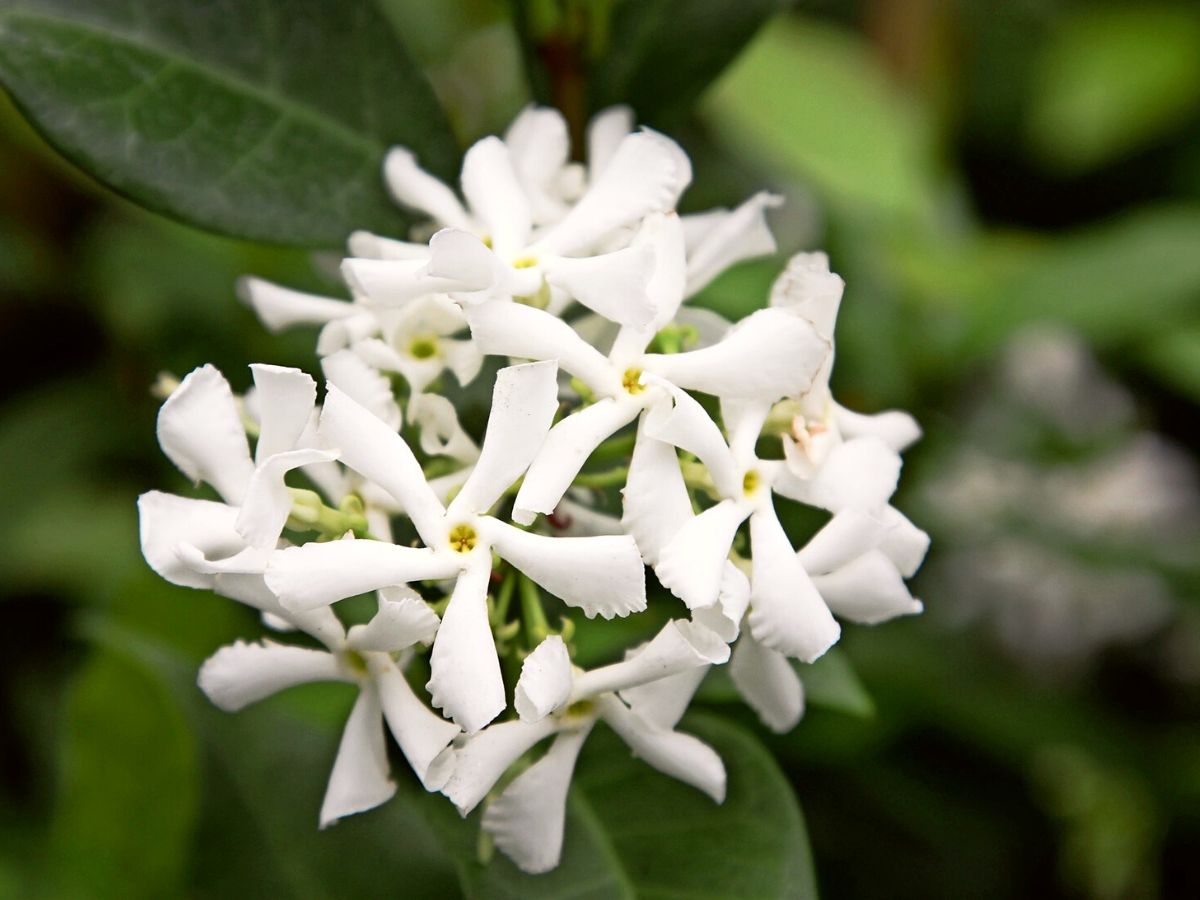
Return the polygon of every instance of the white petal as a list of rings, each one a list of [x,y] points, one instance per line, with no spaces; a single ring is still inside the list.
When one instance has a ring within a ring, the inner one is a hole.
[[[674,447],[646,435],[646,421],[642,419],[634,445],[625,486],[622,491],[623,501],[622,525],[635,540],[647,564],[656,565],[663,548],[693,515],[691,504]]]
[[[335,387],[329,387],[321,415],[320,436],[325,446],[338,450],[343,463],[386,491],[399,503],[427,543],[440,539],[444,509],[426,481],[422,468],[403,439],[384,422]]]
[[[686,306],[679,309],[675,317],[676,324],[694,329],[698,336],[696,347],[702,348],[714,345],[724,339],[733,326],[731,322],[714,311],[699,307]]]
[[[680,448],[698,457],[708,470],[718,490],[723,497],[732,499],[740,496],[742,487],[737,472],[737,463],[719,428],[699,403],[684,391],[667,381],[647,374],[643,379],[643,383],[661,388],[669,396],[662,402],[653,403],[645,418],[645,431],[648,436]]]
[[[551,635],[543,640],[524,660],[514,696],[514,705],[521,719],[528,722],[535,722],[566,705],[570,699],[573,681],[571,660],[565,644],[559,635]]]
[[[588,163],[590,175],[593,181],[606,169],[625,137],[631,133],[635,126],[635,113],[628,105],[617,105],[603,109],[593,116],[587,127]]]
[[[489,135],[470,147],[464,157],[461,180],[464,195],[470,208],[486,229],[498,254],[505,256],[515,253],[527,243],[532,221],[528,198],[518,180],[506,144],[498,137]]]
[[[887,527],[881,519],[858,510],[848,509],[839,512],[799,550],[797,555],[801,564],[810,575],[819,575],[834,571],[859,556],[877,547],[887,532]]]
[[[259,416],[260,433],[255,450],[255,461],[260,464],[272,455],[296,448],[298,440],[308,424],[313,412],[316,400],[316,383],[310,376],[298,369],[253,363],[250,367],[254,378]]]
[[[792,257],[784,271],[777,279],[772,288],[770,302],[772,307],[793,309],[812,322],[823,337],[832,339],[845,282],[838,276],[830,271],[828,256],[823,252],[799,253]]]
[[[343,393],[368,410],[394,430],[400,429],[402,416],[389,380],[375,368],[371,366],[357,353],[347,348],[326,356],[321,361],[322,369],[328,384],[335,386]]]
[[[690,668],[675,674],[621,691],[620,696],[637,718],[661,729],[673,729],[682,717],[700,685],[712,666],[703,665]]]
[[[245,430],[229,384],[214,366],[205,365],[190,372],[160,408],[157,425],[158,440],[164,452],[183,473],[194,481],[209,483],[228,503],[240,504],[253,471]]]
[[[429,709],[419,700],[404,676],[389,657],[379,654],[372,654],[369,659],[369,668],[378,691],[383,714],[393,735],[413,770],[427,790],[439,790],[445,785],[450,773],[443,751],[460,732],[458,726],[446,720]]]
[[[671,210],[691,179],[691,167],[686,155],[675,142],[660,134],[648,130],[625,136],[600,175],[569,213],[531,248],[534,253],[571,254],[586,250],[617,229],[637,222],[650,212]]]
[[[349,255],[354,257],[397,260],[427,259],[429,254],[428,244],[397,240],[360,230],[352,233],[348,240]]]
[[[633,246],[645,246],[653,251],[655,262],[654,271],[646,290],[654,311],[650,327],[656,332],[672,322],[683,300],[686,278],[685,270],[687,262],[682,222],[676,213],[664,213],[652,213],[646,217],[633,241]]]
[[[882,512],[882,518],[888,529],[879,547],[894,563],[903,577],[910,578],[915,574],[923,561],[930,544],[930,538],[928,534],[916,526],[895,508],[887,505]]]
[[[561,289],[583,305],[616,323],[641,327],[650,323],[655,311],[646,289],[656,266],[653,248],[646,246],[632,246],[607,254],[580,258],[552,257],[544,262],[545,279],[552,285]]]
[[[647,354],[644,364],[646,369],[679,386],[721,397],[740,399],[775,400],[785,396],[798,396],[806,392],[831,351],[829,343],[818,334],[812,324],[796,314],[784,310],[766,309],[756,311],[733,327],[725,338],[713,346],[676,354]]]
[[[536,222],[556,221],[566,210],[565,203],[555,195],[556,182],[569,159],[570,144],[566,121],[557,109],[530,105],[523,110],[505,132],[504,140],[509,149],[511,160],[524,189],[529,196]]]
[[[346,643],[352,650],[388,653],[397,652],[419,642],[430,642],[437,631],[440,622],[436,614],[416,592],[406,587],[390,587],[380,589],[378,599],[378,609],[374,617],[366,624],[355,625],[349,630]]]
[[[143,555],[151,568],[169,583],[198,588],[212,588],[212,575],[195,571],[177,552],[181,543],[198,547],[204,556],[218,559],[232,556],[245,549],[245,541],[235,528],[238,512],[237,508],[221,503],[153,491],[141,495],[138,500],[140,544]]]
[[[341,266],[342,277],[357,295],[368,298],[373,302],[385,305],[402,305],[427,294],[468,289],[460,280],[432,275],[429,270],[431,264],[421,260],[389,260],[345,258]]]
[[[861,436],[868,437],[875,437],[897,452],[903,451],[917,441],[922,435],[921,428],[911,415],[903,411],[893,410],[870,415],[856,413],[836,404],[834,404],[834,419],[843,436],[848,439]]]
[[[857,438],[834,446],[813,476],[806,480],[781,476],[774,484],[776,492],[795,500],[835,512],[847,509],[857,509],[870,512],[880,510],[896,490],[902,461],[898,454],[881,441],[874,438]],[[784,436],[785,456],[796,452],[789,438]]]
[[[292,686],[317,681],[340,681],[353,682],[353,677],[332,653],[266,641],[259,643],[238,642],[221,648],[202,665],[198,679],[200,688],[216,706],[231,713]]]
[[[299,449],[274,454],[258,467],[254,473],[238,516],[236,526],[238,531],[252,547],[274,549],[292,508],[292,499],[284,480],[286,473],[298,467],[320,462],[328,462],[337,458],[335,453],[315,449]]]
[[[495,724],[476,734],[467,737],[461,747],[451,749],[445,752],[452,757],[452,772],[442,791],[454,804],[463,816],[469,814],[487,794],[510,766],[535,745],[558,730],[559,724],[554,718],[548,717],[534,724],[516,720]]]
[[[781,206],[783,197],[761,191],[745,201],[733,211],[725,214],[688,255],[687,268],[687,295],[692,296],[704,288],[730,266],[745,260],[774,253],[776,244],[765,218],[766,209]]]
[[[576,760],[589,731],[590,727],[559,734],[546,755],[519,776],[495,799],[487,805],[481,821],[482,829],[492,836],[496,846],[510,858],[522,871],[532,874],[548,872],[557,866],[561,858],[567,795]]]
[[[330,322],[323,327],[318,336],[316,349],[319,356],[326,356],[378,333],[380,326],[379,319],[374,309],[365,303],[347,304],[355,312]]]
[[[488,423],[479,457],[470,476],[448,510],[448,515],[485,513],[524,472],[542,445],[558,407],[557,392],[557,367],[553,360],[506,367],[497,372]]]
[[[251,307],[265,327],[273,333],[298,324],[325,324],[356,313],[358,308],[349,302],[292,290],[258,278],[244,277],[237,282],[238,297]]]
[[[581,537],[603,535],[624,535],[625,530],[619,517],[595,509],[568,496],[564,496],[555,509],[548,522],[557,534],[566,536]]]
[[[729,438],[729,446],[738,465],[742,467],[752,467],[757,461],[755,450],[756,444],[771,408],[771,402],[765,401],[723,399],[720,403],[721,418]]]
[[[798,561],[787,537],[772,510],[760,510],[751,517],[752,573],[751,607],[749,625],[754,638],[765,646],[810,663],[822,655],[839,639],[840,629],[808,575]]]
[[[699,608],[692,611],[692,620],[714,632],[724,641],[731,643],[738,637],[742,620],[749,606],[750,598],[750,583],[745,574],[731,561],[727,561],[724,568],[717,603],[711,606]]]
[[[651,641],[621,662],[590,670],[576,677],[571,697],[572,702],[593,697],[603,693],[619,692],[694,668],[727,662],[729,658],[729,648],[718,636],[706,628],[684,620],[670,620]]]
[[[607,359],[576,334],[566,322],[544,311],[521,304],[499,301],[493,301],[468,308],[467,313],[472,335],[482,353],[532,360],[558,360],[560,368],[578,377],[600,394],[615,395],[622,391],[619,375],[614,372]]]
[[[644,566],[634,540],[629,536],[551,537],[523,531],[495,520],[489,520],[489,534],[494,550],[503,558],[566,604],[582,609],[589,619],[598,614],[605,620],[646,609]]]
[[[718,803],[723,802],[726,786],[725,770],[719,756],[708,746],[693,736],[653,726],[633,713],[616,697],[609,695],[598,699],[602,717],[629,746],[634,756],[642,759],[658,770],[702,790]]]
[[[399,546],[372,540],[338,540],[327,542],[312,542],[278,551],[273,555],[265,576],[266,584],[278,597],[285,608],[301,611],[328,605],[339,600],[383,587],[417,581],[452,577],[461,562],[428,549]]]
[[[363,687],[346,723],[320,812],[320,827],[325,828],[346,816],[370,810],[389,800],[395,793],[396,787],[390,776],[379,698],[370,684]]]
[[[765,725],[777,733],[789,732],[799,721],[804,711],[804,694],[801,681],[786,656],[759,644],[749,632],[742,635],[735,647],[729,670],[733,682],[749,706],[754,710]]]
[[[481,370],[483,361],[483,355],[471,340],[463,339],[443,339],[439,343],[444,358],[446,367],[454,374],[460,385],[465,386],[471,383]]]
[[[513,511],[513,520],[521,524],[531,524],[538,513],[549,515],[556,507],[588,458],[600,443],[637,416],[641,405],[622,399],[605,398],[565,417],[551,428],[525,476],[516,498]]]
[[[390,150],[385,160],[384,169],[385,180],[392,195],[400,204],[425,213],[436,222],[442,225],[460,228],[470,228],[470,221],[460,202],[449,187],[419,167],[415,157],[409,150],[398,147]]]
[[[504,685],[488,618],[486,599],[491,569],[490,554],[480,552],[459,577],[441,623],[431,654],[431,676],[426,686],[433,704],[469,733],[477,732],[503,711],[506,705]]]
[[[875,624],[902,615],[922,612],[922,604],[911,596],[894,564],[881,551],[875,550],[867,553],[831,573],[814,577],[814,583],[828,606],[837,615],[862,624]]]
[[[300,613],[285,609],[266,585],[262,574],[222,573],[215,577],[214,592],[221,596],[228,597],[288,623],[291,627],[305,632],[335,651],[344,648],[345,630],[334,612],[328,606]]]
[[[718,598],[723,570],[737,529],[747,516],[748,511],[735,502],[726,500],[706,510],[686,523],[662,550],[655,571],[660,581],[691,609],[712,606]]]

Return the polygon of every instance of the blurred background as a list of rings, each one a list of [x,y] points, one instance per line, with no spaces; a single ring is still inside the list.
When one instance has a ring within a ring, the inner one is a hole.
[[[807,0],[766,26],[688,115],[655,115],[696,162],[688,209],[735,203],[763,185],[788,199],[774,218],[780,256],[738,267],[697,301],[734,316],[761,305],[783,258],[800,249],[825,248],[845,282],[834,387],[843,404],[866,412],[897,406],[914,412],[927,435],[908,455],[898,506],[933,535],[933,550],[913,586],[927,614],[876,629],[850,628],[842,653],[858,675],[810,686],[810,712],[789,736],[764,736],[796,790],[807,822],[823,898],[1200,897],[1200,429],[1200,6],[1190,3],[945,0]],[[224,600],[164,584],[145,567],[138,550],[135,496],[146,489],[187,490],[154,443],[155,377],[213,361],[242,389],[252,360],[317,369],[311,332],[269,336],[233,295],[235,277],[248,271],[302,288],[330,290],[320,257],[203,234],[140,210],[72,171],[4,104],[0,112],[0,852],[0,897],[453,896],[454,870],[407,807],[379,813],[408,836],[402,851],[357,820],[319,836],[315,811],[348,697],[314,686],[271,701],[265,715],[291,715],[289,731],[251,711],[233,719],[202,708],[191,682],[196,664],[225,640],[260,633],[253,614]],[[462,143],[502,128],[530,97],[506,3],[388,0],[384,8],[432,79]],[[124,651],[142,644],[174,651],[154,674]],[[373,841],[369,858],[346,859],[344,848]]]

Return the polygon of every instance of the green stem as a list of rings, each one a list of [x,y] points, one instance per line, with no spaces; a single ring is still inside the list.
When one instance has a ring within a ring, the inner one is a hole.
[[[605,488],[624,485],[628,476],[628,467],[622,466],[607,471],[594,473],[582,473],[576,476],[574,484],[581,487],[600,488]]]
[[[541,602],[539,589],[534,582],[522,574],[519,581],[522,612],[522,616],[526,629],[527,641],[530,649],[535,648],[544,638],[550,634],[550,629]]]

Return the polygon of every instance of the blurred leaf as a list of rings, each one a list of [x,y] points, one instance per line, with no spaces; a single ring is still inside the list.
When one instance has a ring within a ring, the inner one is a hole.
[[[435,98],[381,16],[367,0],[336,4],[310,0],[248,6],[235,0],[155,2],[151,0],[15,0],[0,10],[0,79],[41,132],[77,165],[141,204],[209,229],[273,242],[337,246],[355,227],[395,233],[406,224],[385,195],[380,171],[383,154],[392,143],[411,146],[426,166],[439,173],[452,171],[456,149]]]
[[[804,686],[806,704],[824,707],[862,718],[869,718],[875,715],[876,710],[874,702],[844,653],[834,647],[810,666],[796,665]]]
[[[606,53],[596,62],[588,78],[593,111],[615,104],[624,103],[634,105],[640,120],[655,123],[677,121],[685,116],[704,89],[721,73],[771,16],[789,6],[788,0],[744,0],[733,5],[725,0],[625,0],[615,5],[609,27]]]
[[[1155,336],[1143,353],[1146,361],[1163,379],[1174,387],[1185,392],[1196,402],[1200,404],[1200,326],[1195,326]]]
[[[160,683],[127,659],[111,651],[97,651],[82,669],[66,701],[62,739],[62,787],[52,828],[48,877],[49,896],[155,898],[181,895],[197,802],[196,748],[182,715]]]
[[[921,219],[932,207],[934,169],[927,124],[918,108],[893,88],[865,41],[847,31],[791,16],[767,27],[717,85],[705,104],[707,116],[722,137],[738,150],[795,177],[806,180],[825,201],[835,201],[875,212]]]
[[[1083,7],[1064,21],[1044,47],[1033,85],[1027,124],[1030,147],[1047,162],[1067,171],[1082,172],[1110,162],[1160,137],[1200,108],[1200,10],[1193,5],[1138,4],[1121,7]]]

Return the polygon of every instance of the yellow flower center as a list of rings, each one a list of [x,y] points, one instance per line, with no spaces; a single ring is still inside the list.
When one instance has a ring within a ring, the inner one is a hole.
[[[639,382],[643,373],[641,369],[635,367],[631,367],[625,371],[622,377],[622,386],[629,394],[634,395],[640,394],[645,390],[645,386]]]
[[[516,269],[526,269],[535,267],[538,264],[536,258],[529,256],[522,256],[513,260],[512,267]]]
[[[761,475],[755,470],[751,470],[746,472],[743,478],[743,491],[745,496],[750,497],[756,492],[761,483]]]
[[[414,359],[423,360],[433,358],[439,354],[439,349],[437,337],[433,335],[420,335],[412,338],[407,347],[407,353]]]
[[[459,553],[468,553],[475,548],[478,538],[477,533],[471,525],[463,523],[455,526],[449,532],[449,543],[452,550]]]

